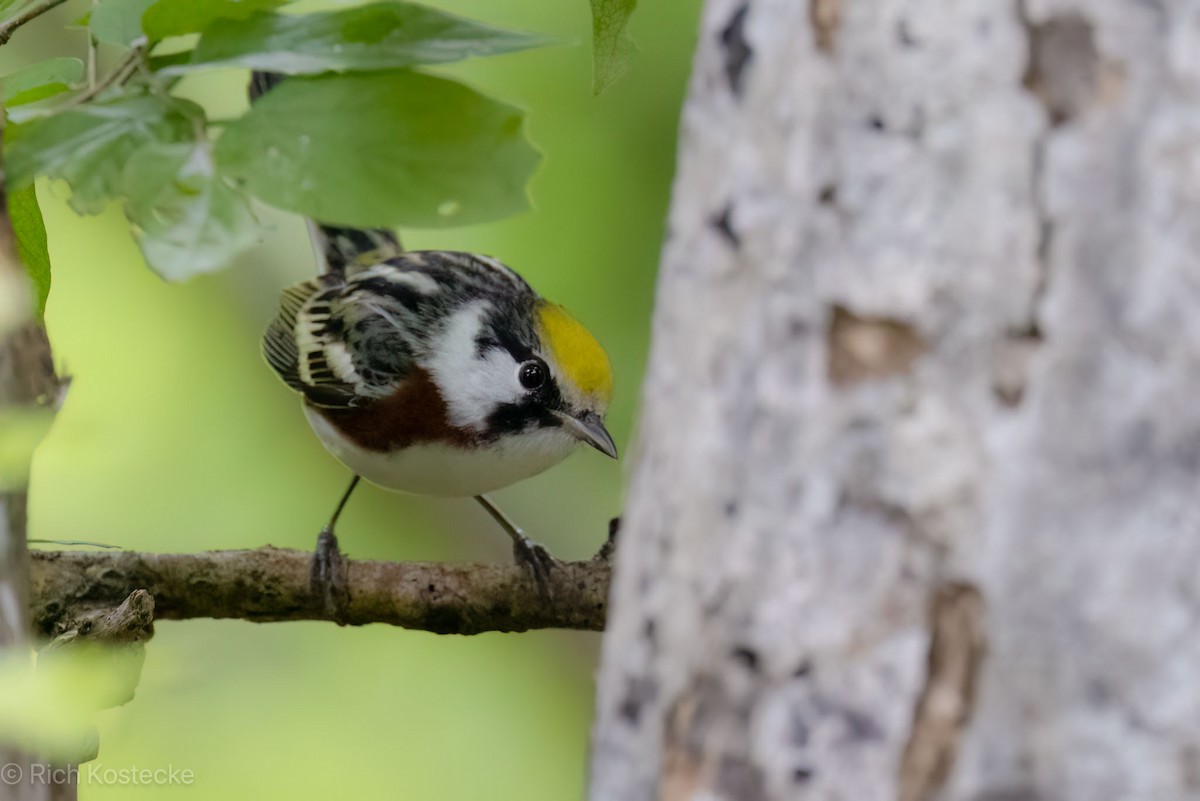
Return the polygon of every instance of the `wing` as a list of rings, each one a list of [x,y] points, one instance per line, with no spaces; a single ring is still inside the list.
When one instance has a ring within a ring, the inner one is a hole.
[[[340,282],[331,281],[327,275],[291,286],[282,293],[279,312],[266,331],[263,341],[263,352],[267,361],[287,385],[302,393],[311,401],[322,406],[343,407],[352,405],[355,394],[354,386],[334,373],[322,348],[313,346],[318,325],[323,328],[330,302],[340,289]]]
[[[391,394],[411,371],[413,359],[409,328],[404,314],[388,299],[360,291],[353,281],[347,282],[341,275],[328,274],[298,284],[284,291],[279,312],[266,331],[263,342],[263,352],[267,361],[287,385],[300,392],[314,405],[331,408],[351,408]]]

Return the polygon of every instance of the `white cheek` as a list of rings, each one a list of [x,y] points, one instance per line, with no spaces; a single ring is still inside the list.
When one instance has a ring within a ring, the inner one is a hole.
[[[483,429],[488,414],[500,404],[517,402],[525,395],[516,378],[517,366],[509,354],[501,349],[490,350],[482,360],[476,353],[476,340],[482,326],[483,304],[472,304],[455,313],[448,323],[439,343],[439,348],[430,361],[430,370],[446,401],[452,424],[477,430]]]

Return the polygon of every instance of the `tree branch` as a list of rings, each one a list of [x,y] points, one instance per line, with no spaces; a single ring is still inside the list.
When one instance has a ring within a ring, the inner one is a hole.
[[[16,30],[39,16],[62,4],[66,0],[45,0],[44,2],[30,6],[20,13],[0,26],[0,45],[6,44]]]
[[[489,631],[513,632],[544,628],[603,630],[611,568],[607,559],[563,563],[550,574],[551,600],[543,600],[533,579],[517,565],[493,564],[402,563],[346,560],[350,598],[334,616],[327,613],[322,598],[310,590],[311,552],[267,547],[255,550],[217,551],[195,554],[161,554],[132,552],[36,551],[32,553],[31,619],[34,630],[45,636],[55,636],[95,609],[116,607],[134,591],[144,588],[154,599],[154,619],[235,618],[258,622],[330,619],[344,625],[382,623],[438,633],[474,634]]]

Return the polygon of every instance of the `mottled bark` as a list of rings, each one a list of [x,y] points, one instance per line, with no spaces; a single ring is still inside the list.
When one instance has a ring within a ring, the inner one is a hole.
[[[854,0],[709,0],[682,124],[679,167],[660,279],[644,408],[599,682],[591,799],[960,799],[964,801],[1188,798],[1200,795],[1200,500],[1200,2]]]
[[[523,631],[542,628],[603,629],[610,570],[607,559],[560,563],[549,574],[550,599],[544,598],[527,570],[514,564],[390,563],[344,559],[349,596],[340,608],[328,610],[322,594],[313,592],[310,584],[312,553],[267,547],[255,550],[210,552],[199,554],[158,554],[131,552],[34,552],[32,568],[32,624],[43,637],[78,628],[80,620],[118,605],[135,590],[145,590],[153,599],[154,619],[237,618],[253,621],[332,620],[348,625],[381,623],[440,633],[473,634],[489,631]]]

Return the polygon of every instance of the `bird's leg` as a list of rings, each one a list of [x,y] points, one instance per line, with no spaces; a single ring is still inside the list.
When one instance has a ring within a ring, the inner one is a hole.
[[[320,532],[314,553],[310,576],[310,587],[315,596],[322,597],[326,613],[335,620],[339,619],[342,606],[349,596],[345,570],[335,531],[337,521],[361,477],[355,475],[337,505],[328,523]]]
[[[489,497],[483,494],[474,497],[513,540],[513,552],[516,563],[527,565],[532,572],[542,597],[550,598],[550,571],[557,564],[557,560],[541,545],[524,534],[520,527],[501,511]]]

